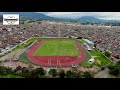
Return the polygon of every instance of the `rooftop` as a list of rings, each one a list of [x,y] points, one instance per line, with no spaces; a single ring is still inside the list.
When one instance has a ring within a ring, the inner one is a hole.
[[[87,39],[83,39],[84,41],[90,44],[95,44],[93,42]]]

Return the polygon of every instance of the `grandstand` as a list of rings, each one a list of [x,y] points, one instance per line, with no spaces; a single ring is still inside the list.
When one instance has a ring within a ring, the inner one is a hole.
[[[88,49],[89,50],[93,50],[94,48],[94,43],[91,41],[87,39],[83,39],[85,42]]]

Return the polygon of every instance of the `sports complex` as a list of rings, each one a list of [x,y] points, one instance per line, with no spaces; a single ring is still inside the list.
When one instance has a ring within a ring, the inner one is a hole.
[[[79,39],[62,38],[33,38],[29,40],[29,41],[22,45],[16,48],[27,48],[27,50],[20,55],[19,60],[20,61],[25,63],[30,64],[38,65],[44,67],[68,67],[81,65],[85,67],[90,67],[92,65],[101,66],[105,65],[110,62],[106,57],[96,50],[92,51],[88,51],[86,47],[84,45],[84,40]],[[88,63],[88,61],[94,56],[95,58],[95,62],[92,64]]]

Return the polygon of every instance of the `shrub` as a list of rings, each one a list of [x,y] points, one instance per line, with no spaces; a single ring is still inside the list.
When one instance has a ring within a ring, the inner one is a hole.
[[[119,67],[115,67],[115,68],[109,71],[109,73],[114,75],[117,76],[120,72]]]
[[[87,78],[93,78],[92,74],[89,72],[84,72],[84,75],[83,73],[82,77]]]
[[[110,57],[111,57],[111,55],[110,51],[107,50],[104,52],[105,56]]]
[[[117,76],[120,72],[120,66],[116,64],[117,65],[109,65],[108,67],[110,75],[111,74]]]
[[[101,70],[104,70],[105,68],[106,67],[101,67]]]
[[[39,77],[39,75],[43,76],[43,75],[47,74],[46,73],[44,69],[40,67],[41,68],[37,68],[31,71],[31,75]]]
[[[50,69],[49,74],[49,75],[53,75],[51,76],[55,77],[57,76],[57,73],[56,69]]]
[[[60,78],[65,78],[65,71],[63,70],[62,69],[59,73]]]

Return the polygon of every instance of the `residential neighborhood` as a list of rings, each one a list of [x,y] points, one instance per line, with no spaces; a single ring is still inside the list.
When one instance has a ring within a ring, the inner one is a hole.
[[[18,26],[5,26],[0,23],[0,51],[1,53],[4,52],[4,51],[16,46],[17,45],[34,36],[37,35],[40,37],[69,37],[70,35],[76,37],[80,36],[86,38],[87,38],[93,42],[94,42],[95,46],[102,52],[104,52],[106,49],[111,51],[113,56],[118,56],[119,59],[120,57],[120,26],[113,26],[95,25],[88,25],[74,24],[68,24],[60,22],[50,21],[46,21],[42,20],[44,21],[38,21],[30,23],[29,23],[25,21],[25,24],[22,24]]]

